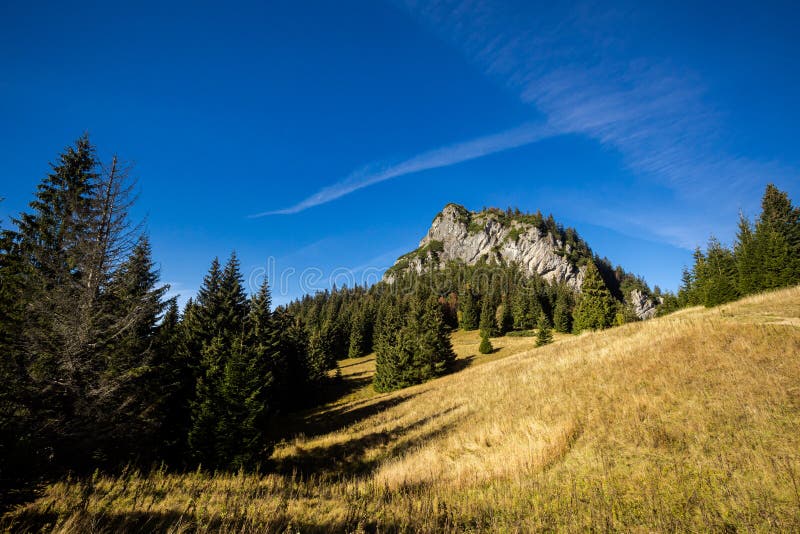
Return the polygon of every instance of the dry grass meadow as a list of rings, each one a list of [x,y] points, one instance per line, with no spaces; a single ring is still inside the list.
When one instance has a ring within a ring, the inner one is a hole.
[[[558,337],[554,344],[534,349],[534,338],[510,337],[491,340],[499,351],[479,358],[477,333],[456,332],[452,339],[459,356],[459,371],[440,379],[391,394],[374,394],[369,384],[374,363],[372,356],[340,363],[347,388],[335,402],[286,422],[298,435],[278,445],[262,474],[193,472],[178,474],[158,470],[64,481],[44,488],[38,499],[5,515],[3,529],[69,532],[164,531],[282,532],[599,531],[800,531],[800,288],[791,288],[711,309],[691,308],[666,317],[595,333]]]

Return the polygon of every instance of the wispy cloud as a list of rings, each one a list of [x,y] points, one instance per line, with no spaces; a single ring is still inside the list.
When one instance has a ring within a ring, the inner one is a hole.
[[[419,154],[396,164],[377,169],[373,166],[355,172],[346,178],[332,185],[323,188],[307,198],[292,206],[286,208],[254,214],[252,218],[274,215],[294,214],[315,206],[327,203],[365,187],[391,179],[427,170],[445,167],[537,142],[553,134],[552,128],[546,124],[525,124],[515,128],[490,135],[446,146]]]
[[[798,172],[777,162],[750,158],[727,150],[725,114],[713,104],[703,79],[693,72],[663,59],[639,56],[620,28],[643,28],[655,21],[641,20],[636,10],[617,11],[599,3],[577,3],[568,8],[538,6],[534,16],[523,1],[520,13],[508,3],[491,3],[478,0],[442,0],[430,2],[404,1],[406,9],[428,29],[452,45],[483,70],[487,76],[517,93],[520,99],[543,113],[554,132],[582,134],[618,151],[629,168],[640,178],[668,188],[686,203],[699,210],[708,207],[734,209],[744,200],[757,199],[766,179],[796,179]],[[685,228],[675,228],[676,238],[685,243],[688,235]]]

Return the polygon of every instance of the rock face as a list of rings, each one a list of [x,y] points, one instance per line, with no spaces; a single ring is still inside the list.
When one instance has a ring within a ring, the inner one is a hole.
[[[637,317],[641,319],[649,319],[655,316],[657,312],[657,304],[641,291],[636,289],[630,291],[629,300]]]
[[[435,218],[427,234],[421,241],[417,250],[400,258],[384,277],[388,282],[393,280],[393,271],[411,269],[419,272],[432,265],[442,268],[448,261],[459,260],[471,265],[483,259],[492,262],[518,263],[529,275],[537,274],[549,282],[563,282],[575,290],[579,290],[583,280],[583,270],[575,266],[567,257],[571,251],[570,245],[566,245],[550,233],[546,233],[534,225],[517,220],[499,217],[493,212],[469,212],[461,206],[449,204]]]
[[[576,258],[591,257],[591,252],[586,244],[567,232],[548,230],[557,227],[552,219],[549,225],[545,223],[540,214],[534,215],[512,214],[492,209],[479,212],[470,212],[460,205],[449,204],[435,217],[427,234],[419,243],[419,248],[401,257],[384,275],[384,281],[393,282],[397,273],[410,270],[420,273],[426,269],[441,269],[450,261],[461,261],[470,266],[482,261],[519,265],[528,275],[537,275],[551,283],[563,283],[579,293],[583,282],[585,267],[577,267]],[[645,292],[634,288],[624,298],[639,319],[648,319],[656,315],[656,304]]]

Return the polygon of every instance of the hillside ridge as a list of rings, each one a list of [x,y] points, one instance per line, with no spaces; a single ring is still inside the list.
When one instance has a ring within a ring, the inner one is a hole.
[[[428,231],[419,243],[418,248],[400,257],[384,275],[384,280],[392,283],[400,273],[409,271],[420,273],[428,269],[442,269],[450,262],[462,262],[470,266],[480,263],[517,264],[528,276],[538,276],[548,283],[565,285],[576,292],[580,292],[584,277],[586,263],[594,260],[592,250],[573,228],[565,228],[557,223],[552,216],[545,217],[540,213],[523,213],[518,210],[490,208],[475,212],[455,203],[449,203],[435,216]],[[646,319],[655,316],[657,303],[650,297],[649,288],[634,288],[621,295],[623,301],[631,305],[638,319]]]

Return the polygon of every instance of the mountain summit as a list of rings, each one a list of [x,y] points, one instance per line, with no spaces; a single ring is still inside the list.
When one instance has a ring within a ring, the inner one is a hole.
[[[401,272],[413,271],[419,273],[429,269],[440,269],[450,262],[462,262],[468,265],[481,263],[516,264],[529,276],[538,276],[548,283],[564,285],[580,293],[587,262],[596,261],[609,288],[618,299],[630,305],[637,317],[644,319],[655,315],[656,305],[643,281],[617,268],[613,268],[609,262],[595,257],[587,243],[580,238],[575,230],[558,224],[551,216],[545,217],[539,212],[531,214],[509,209],[488,208],[478,212],[470,211],[460,205],[451,203],[435,216],[430,228],[417,249],[400,257],[384,276],[384,280],[392,283]]]

